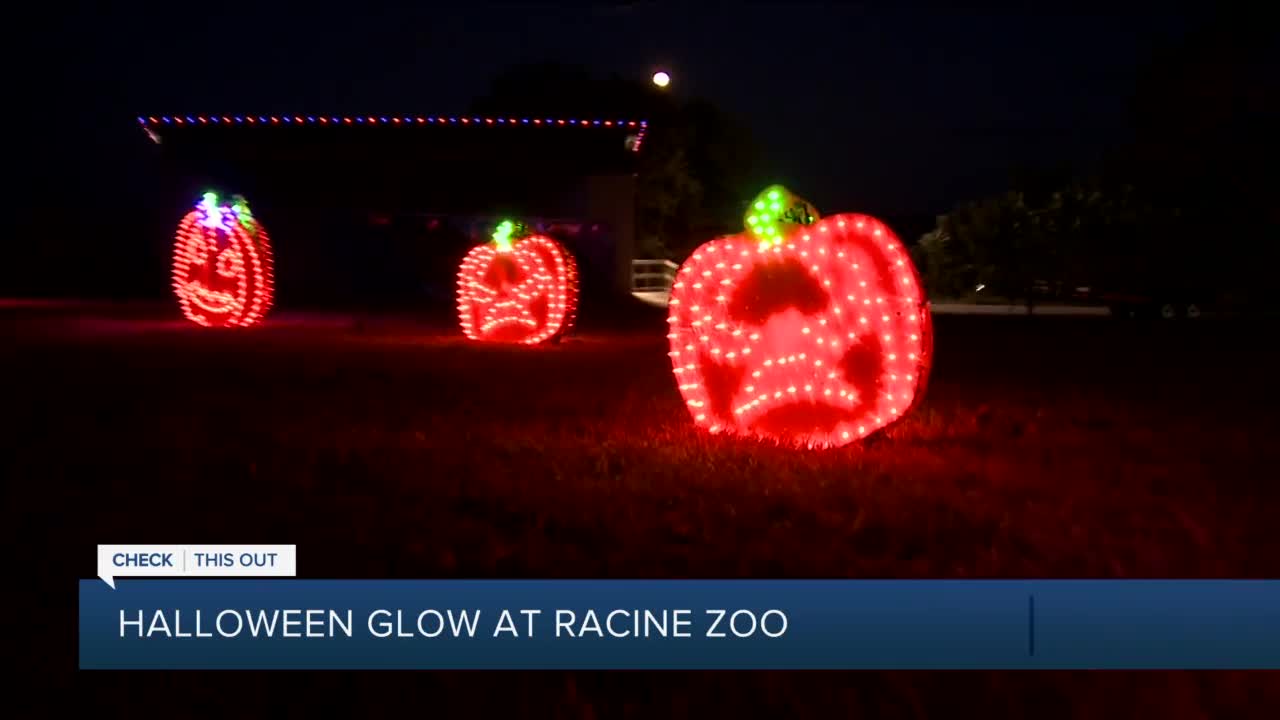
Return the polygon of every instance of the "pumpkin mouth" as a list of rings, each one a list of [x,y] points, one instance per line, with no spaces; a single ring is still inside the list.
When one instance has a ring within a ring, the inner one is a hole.
[[[848,406],[838,406],[830,403],[805,400],[798,400],[772,407],[748,425],[752,430],[769,435],[789,435],[812,438],[830,437],[843,425],[848,426],[852,415]]]
[[[481,333],[495,340],[512,341],[518,341],[537,329],[538,323],[533,318],[517,316],[508,316],[489,319],[480,328]]]
[[[194,280],[189,282],[184,286],[187,295],[191,301],[206,312],[215,313],[224,313],[229,311],[235,303],[235,297],[229,293],[210,289],[202,281]]]
[[[545,320],[547,313],[547,303],[545,297],[539,296],[527,302],[510,297],[503,297],[493,302],[484,310],[480,330],[481,334],[490,336],[490,340],[519,341],[536,331]]]

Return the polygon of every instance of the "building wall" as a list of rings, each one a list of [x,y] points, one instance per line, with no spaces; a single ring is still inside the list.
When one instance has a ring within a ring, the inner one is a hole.
[[[371,129],[345,131],[280,128],[257,132],[198,133],[165,140],[172,180],[195,200],[205,188],[242,193],[270,231],[278,255],[279,303],[435,302],[468,248],[487,240],[493,224],[506,217],[558,225],[555,234],[578,255],[586,292],[626,294],[635,242],[635,201],[634,154],[624,146],[627,133],[571,128]]]
[[[636,232],[635,226],[636,200],[636,176],[629,175],[594,176],[586,180],[587,189],[584,212],[587,217],[600,218],[611,226],[613,233],[613,286],[620,293],[629,293],[631,281],[631,263],[635,256]]]

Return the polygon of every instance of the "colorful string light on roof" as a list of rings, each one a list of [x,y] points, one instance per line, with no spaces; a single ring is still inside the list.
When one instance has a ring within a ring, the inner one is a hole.
[[[633,130],[626,142],[627,147],[634,151],[639,150],[647,131],[648,121],[625,120],[520,118],[415,116],[232,116],[215,116],[137,116],[137,122],[146,130],[164,125],[205,125],[209,124],[226,125],[290,125],[349,126],[355,124],[396,127],[432,125],[451,125],[458,126],[533,125],[549,127],[564,127],[625,128]]]
[[[508,220],[496,226],[490,242],[473,248],[462,261],[458,275],[457,300],[461,328],[469,339],[481,341],[532,344],[559,339],[570,331],[576,319],[578,296],[578,278],[576,264],[571,254],[560,244],[548,237],[532,233],[522,224]]]
[[[269,237],[242,197],[234,196],[230,203],[220,203],[217,194],[210,192],[181,221],[176,235],[172,273],[174,290],[184,315],[195,324],[213,327],[246,327],[258,323],[269,309],[273,298],[273,264]]]
[[[670,355],[678,388],[696,424],[712,432],[728,432],[812,447],[841,446],[862,438],[902,417],[921,398],[928,375],[932,351],[931,317],[919,276],[904,246],[884,223],[863,214],[844,214],[821,219],[811,204],[774,185],[752,201],[745,216],[748,232],[704,243],[680,268],[673,286],[668,314]]]

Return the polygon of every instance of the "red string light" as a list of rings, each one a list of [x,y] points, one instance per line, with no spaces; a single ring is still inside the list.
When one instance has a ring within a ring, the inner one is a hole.
[[[815,447],[838,446],[858,440],[902,417],[917,401],[927,378],[931,352],[931,318],[918,274],[901,242],[881,223],[868,215],[846,214],[823,219],[811,225],[789,225],[778,242],[763,242],[746,234],[717,239],[698,248],[679,270],[670,298],[669,323],[670,356],[679,389],[697,425],[713,432],[729,432]]]
[[[184,217],[176,233],[173,267],[173,287],[184,315],[196,324],[212,327],[246,327],[258,323],[268,310],[273,298],[273,263],[268,235],[256,220],[238,213],[229,206],[217,207],[215,203],[203,203]]]
[[[458,275],[457,299],[460,322],[463,332],[469,339],[481,341],[535,344],[563,336],[571,330],[576,319],[578,296],[578,278],[576,264],[571,254],[562,246],[550,238],[534,235],[516,241],[507,249],[494,242],[473,248],[462,261]]]

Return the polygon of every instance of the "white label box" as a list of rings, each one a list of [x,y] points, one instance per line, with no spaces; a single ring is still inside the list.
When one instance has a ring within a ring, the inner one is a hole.
[[[216,544],[164,545],[126,544],[122,545],[98,545],[97,575],[114,590],[116,578],[132,577],[296,577],[296,545],[250,545]]]

